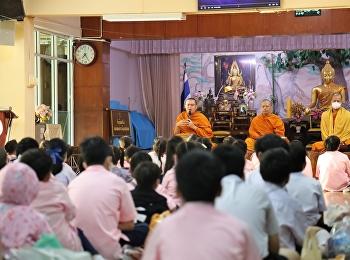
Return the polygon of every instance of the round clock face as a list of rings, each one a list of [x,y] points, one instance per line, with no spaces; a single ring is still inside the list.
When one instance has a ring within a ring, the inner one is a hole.
[[[93,63],[95,61],[96,57],[96,52],[94,47],[89,44],[84,43],[82,44],[77,46],[75,52],[75,57],[77,62],[82,65],[89,65]]]

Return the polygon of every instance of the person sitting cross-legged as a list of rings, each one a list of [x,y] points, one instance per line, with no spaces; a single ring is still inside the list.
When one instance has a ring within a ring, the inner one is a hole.
[[[184,205],[178,210],[165,218],[162,222],[157,225],[147,240],[142,259],[147,260],[155,259],[160,260],[197,259],[205,260],[222,259],[239,260],[237,259],[254,260],[261,259],[254,239],[251,235],[249,230],[246,224],[235,218],[217,210],[213,206],[215,198],[220,194],[221,188],[220,181],[224,174],[224,169],[219,160],[212,154],[206,151],[197,149],[188,153],[180,159],[176,167],[176,177],[178,185],[178,190],[184,200]]]

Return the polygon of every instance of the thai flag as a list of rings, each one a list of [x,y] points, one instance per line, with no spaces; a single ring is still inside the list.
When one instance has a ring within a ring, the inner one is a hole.
[[[183,77],[183,86],[184,84],[183,90],[181,94],[181,109],[183,110],[185,106],[185,100],[191,97],[190,90],[189,86],[188,79],[186,71],[186,64],[185,62],[184,67],[185,67]]]

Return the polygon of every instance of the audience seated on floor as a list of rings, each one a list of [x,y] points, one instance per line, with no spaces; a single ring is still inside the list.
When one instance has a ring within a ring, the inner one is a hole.
[[[124,150],[119,147],[111,145],[112,159],[110,167],[110,171],[123,179],[127,183],[131,181],[133,179],[128,169],[118,167],[119,161],[120,163],[120,165],[124,165]]]
[[[132,176],[134,177],[134,174],[133,176],[134,171],[139,164],[146,161],[152,162],[152,160],[149,154],[141,151],[136,153],[131,157],[130,166],[129,170]],[[163,196],[167,199],[168,208],[172,211],[176,211],[176,204],[172,197],[168,194],[167,190],[160,184],[156,187],[156,192]],[[130,191],[134,190],[137,185],[137,180],[134,178],[131,182],[127,183],[127,186]]]
[[[10,248],[29,247],[33,247],[36,241],[40,239],[43,234],[52,234],[53,232],[49,224],[46,220],[46,217],[28,205],[35,199],[39,191],[39,181],[34,170],[27,165],[19,162],[14,164],[10,163],[0,170],[0,186],[1,190],[0,195],[0,219],[1,241],[5,254]]]
[[[231,136],[228,136],[223,139],[223,144],[230,145],[234,144],[232,143],[237,139]]]
[[[284,188],[288,181],[291,170],[291,159],[285,148],[274,148],[266,151],[261,157],[260,172],[264,181],[263,188],[269,197],[275,212],[280,229],[279,228],[280,247],[295,249],[297,245],[301,247],[302,246],[305,233],[308,226],[307,218],[300,205]]]
[[[260,161],[260,159],[264,153],[270,149],[280,147],[284,148],[285,150],[289,152],[289,145],[279,136],[275,134],[267,134],[260,138],[255,142],[255,151],[259,159]],[[262,187],[264,183],[260,173],[260,166],[253,171],[247,173],[245,177],[247,183],[254,184]]]
[[[245,156],[247,152],[247,145],[243,140],[237,139],[232,144],[232,146],[239,148],[244,154]],[[255,168],[254,164],[249,160],[247,159],[245,159],[244,172],[244,174],[248,174],[246,173],[253,171]]]
[[[166,147],[167,141],[166,139],[160,136],[154,139],[154,143],[152,149],[154,150],[148,153],[151,157],[153,162],[159,166],[163,175],[164,171],[164,169],[166,158],[166,154],[165,156],[166,151]]]
[[[0,147],[0,169],[2,169],[9,161],[9,157],[8,157],[6,152],[4,148]]]
[[[35,171],[39,181],[39,192],[35,199],[31,202],[30,206],[46,216],[49,223],[54,233],[64,248],[76,251],[83,251],[83,248],[77,232],[76,228],[69,223],[75,216],[75,208],[68,195],[67,190],[51,173],[53,163],[51,158],[43,149],[35,148],[36,149],[31,149],[22,154],[20,161],[30,166]]]
[[[208,138],[204,137],[198,137],[195,141],[195,143],[197,143],[201,144],[203,148],[204,148],[208,151],[210,152],[212,149],[213,145],[212,143]]]
[[[179,195],[177,191],[176,169],[176,165],[177,163],[188,151],[196,149],[196,147],[195,143],[191,142],[183,142],[178,145],[175,150],[175,164],[173,168],[166,172],[163,178],[162,186],[166,189],[168,194],[175,202],[178,207],[181,207],[182,203],[181,197]]]
[[[71,200],[75,206],[77,214],[72,223],[82,230],[95,249],[106,259],[121,258],[121,246],[127,243],[133,246],[139,246],[143,244],[148,232],[148,225],[143,223],[139,224],[134,224],[134,220],[137,216],[137,214],[132,198],[125,181],[108,171],[111,162],[110,147],[102,137],[95,136],[87,138],[80,144],[80,148],[84,161],[87,166],[86,170],[84,171],[68,185],[68,193]]]
[[[318,181],[303,174],[302,171],[306,164],[305,158],[306,154],[305,148],[301,144],[290,142],[290,150],[289,154],[291,159],[291,172],[289,180],[286,186],[288,193],[297,200],[302,207],[307,219],[307,224],[310,226],[316,226],[318,223],[323,224],[323,212],[327,210],[325,202],[321,185]]]
[[[151,259],[166,260],[191,259],[211,260],[214,259],[229,259],[234,260],[238,259],[255,260],[260,259],[259,252],[254,239],[251,235],[246,224],[228,215],[215,209],[213,205],[215,198],[220,192],[221,188],[220,181],[224,174],[224,170],[219,160],[213,155],[205,151],[199,150],[190,152],[180,159],[176,167],[176,177],[178,184],[178,190],[185,203],[182,208],[164,219],[155,229],[147,240],[142,259],[147,260]]]
[[[131,157],[136,153],[142,150],[138,147],[133,145],[130,145],[129,147],[124,150],[124,164],[125,168],[129,168],[130,166]]]
[[[46,151],[50,156],[52,158],[53,164],[52,169],[52,173],[58,181],[64,185],[64,186],[68,186],[68,185],[76,176],[75,172],[72,169],[65,161],[67,154],[68,146],[65,141],[59,138],[53,138],[47,142]]]
[[[175,149],[178,144],[184,142],[183,138],[182,138],[179,136],[173,136],[169,139],[168,139],[166,147],[166,159],[163,175],[175,165]]]
[[[137,186],[131,192],[134,202],[136,209],[138,212],[137,222],[145,223],[149,224],[153,214],[157,213],[160,214],[169,209],[166,198],[155,191],[155,190],[159,184],[159,179],[161,171],[158,165],[152,162],[146,161],[140,163],[133,172],[133,174],[137,182]]]
[[[222,191],[220,196],[215,199],[215,207],[219,210],[236,217],[247,224],[251,230],[254,238],[259,250],[260,255],[260,259],[282,259],[277,256],[279,249],[279,237],[278,233],[279,229],[278,223],[271,203],[266,193],[257,186],[248,184],[244,182],[244,171],[245,158],[244,154],[238,146],[221,145],[213,149],[213,154],[221,160],[221,164],[225,166],[225,176],[221,181]]]
[[[16,149],[18,144],[16,140],[15,139],[8,141],[5,145],[5,147],[4,147],[6,151],[9,158],[9,162],[10,160],[11,162],[15,160],[16,159],[17,159],[16,153]]]
[[[340,144],[340,140],[337,136],[333,135],[328,137],[324,142],[326,152],[318,157],[316,168],[316,176],[319,180],[324,191],[342,191],[349,186],[350,178],[350,162],[348,156],[338,151]]]
[[[22,154],[27,150],[33,148],[39,148],[39,146],[38,142],[34,139],[30,137],[26,137],[22,139],[21,140],[18,144],[16,149],[16,153],[17,159],[16,159],[12,162],[18,162],[20,158],[21,154]]]

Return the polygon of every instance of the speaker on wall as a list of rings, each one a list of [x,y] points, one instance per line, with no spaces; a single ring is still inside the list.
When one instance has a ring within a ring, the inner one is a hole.
[[[0,21],[0,45],[13,46],[15,45],[15,29],[16,21],[12,20],[8,20],[10,21]]]
[[[0,0],[0,21],[5,20],[10,20],[14,19],[19,21],[23,21],[25,14],[22,0]]]

